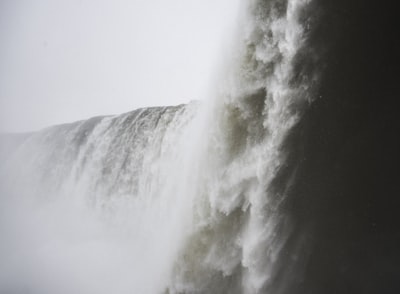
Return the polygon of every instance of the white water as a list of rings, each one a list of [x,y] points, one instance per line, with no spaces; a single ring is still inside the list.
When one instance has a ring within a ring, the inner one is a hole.
[[[169,293],[275,293],[271,286],[276,274],[277,258],[290,233],[290,221],[278,211],[285,195],[273,195],[269,188],[276,174],[286,160],[281,144],[298,119],[303,105],[309,103],[306,84],[291,85],[293,60],[302,43],[303,30],[298,22],[299,12],[308,0],[290,0],[286,6],[283,1],[251,1],[236,44],[238,51],[231,59],[207,105],[192,103],[186,106],[144,109],[114,117],[99,118],[68,125],[53,127],[32,135],[2,163],[0,178],[2,182],[0,229],[2,238],[0,250],[0,292],[87,294],[163,293],[168,289]]]

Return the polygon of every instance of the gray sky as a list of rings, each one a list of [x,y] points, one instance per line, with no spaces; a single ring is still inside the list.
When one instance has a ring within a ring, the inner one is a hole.
[[[49,125],[83,119],[97,115],[123,113],[142,106],[170,105],[184,103],[190,100],[203,98],[219,57],[223,52],[223,43],[228,39],[237,14],[238,0],[46,0],[0,0],[0,131],[24,131],[35,130]]]

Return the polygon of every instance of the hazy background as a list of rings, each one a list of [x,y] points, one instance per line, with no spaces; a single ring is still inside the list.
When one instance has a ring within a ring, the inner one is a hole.
[[[98,115],[123,113],[142,106],[171,105],[204,98],[213,70],[222,50],[222,45],[229,37],[237,12],[238,0],[49,0],[0,0],[0,132],[37,130],[49,125],[78,120]]]

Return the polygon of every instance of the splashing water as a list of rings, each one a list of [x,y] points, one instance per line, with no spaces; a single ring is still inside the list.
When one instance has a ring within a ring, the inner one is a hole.
[[[310,101],[307,82],[296,82],[294,74],[294,59],[304,40],[304,30],[299,20],[302,9],[308,4],[308,0],[264,1],[250,1],[237,45],[238,50],[209,102],[203,105],[195,103],[173,107],[146,108],[117,116],[99,117],[71,124],[52,127],[28,136],[3,160],[0,172],[1,188],[0,228],[3,240],[0,249],[0,292],[21,293],[253,293],[278,293],[272,287],[279,268],[278,257],[290,234],[290,220],[279,210],[285,199],[284,193],[275,193],[271,187],[287,156],[282,144]]]

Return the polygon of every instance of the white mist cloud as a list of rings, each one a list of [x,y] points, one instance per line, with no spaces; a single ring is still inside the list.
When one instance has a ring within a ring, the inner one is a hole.
[[[24,131],[37,129],[48,125],[82,119],[97,115],[119,113],[146,106],[177,104],[204,98],[211,75],[219,56],[223,53],[221,49],[235,19],[239,0],[155,0],[151,1],[139,0],[130,1],[126,0],[68,0],[63,1],[43,0],[3,0],[0,4],[0,117],[0,131]]]

